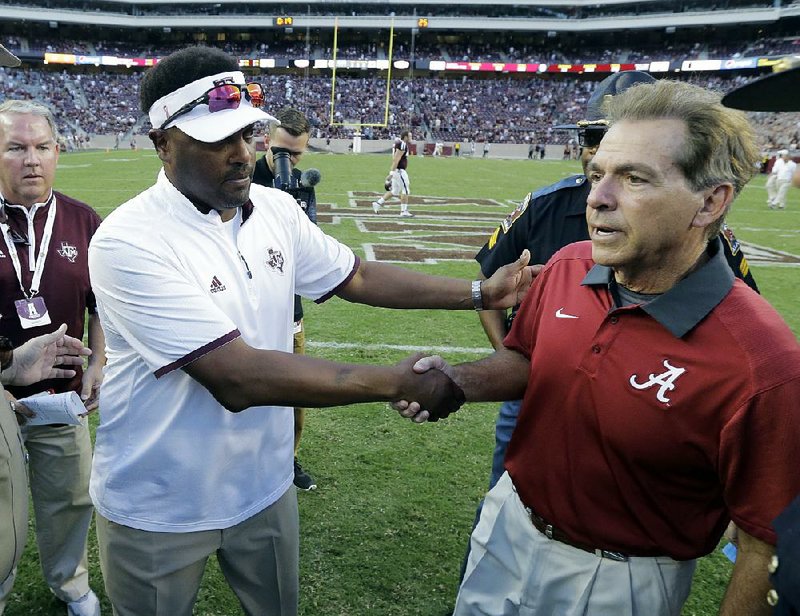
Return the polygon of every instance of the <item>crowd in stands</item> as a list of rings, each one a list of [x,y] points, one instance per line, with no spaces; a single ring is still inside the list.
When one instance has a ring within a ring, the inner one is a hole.
[[[0,69],[0,100],[7,98],[33,100],[49,105],[54,113],[60,130],[69,143],[82,143],[85,136],[95,134],[116,134],[121,131],[127,133],[135,126],[140,117],[138,98],[139,74],[84,73],[72,71],[51,71],[12,69]]]
[[[503,46],[492,39],[477,35],[456,43],[434,33],[416,36],[413,48],[413,59],[430,60],[535,63],[641,63],[653,61],[679,61],[689,59],[722,59],[759,56],[778,56],[800,53],[800,33],[738,41],[727,39],[723,42],[710,39],[702,42],[666,42],[655,37],[652,42],[640,41],[633,47],[618,46],[611,48],[593,45],[579,37],[557,37],[546,42],[531,42],[529,37],[510,37]],[[61,38],[57,41],[43,42],[47,38],[6,36],[3,44],[16,53],[42,54],[46,52],[72,53],[80,55],[114,55],[124,57],[162,57],[188,45],[198,44],[197,33],[174,32],[159,38],[158,44],[138,44],[128,41],[101,40],[95,41]],[[334,56],[332,32],[316,32],[307,42],[303,33],[283,34],[263,32],[237,35],[250,40],[228,40],[214,43],[227,52],[244,59],[269,57],[290,59],[329,59]],[[338,42],[337,57],[343,59],[387,59],[389,53],[387,37],[355,42],[344,32]],[[396,36],[392,52],[393,59],[412,59],[412,45],[408,33]]]
[[[580,117],[595,83],[575,76],[534,76],[527,78],[500,77],[490,79],[425,77],[391,80],[387,128],[366,124],[384,124],[387,117],[385,77],[340,75],[334,84],[332,105],[330,76],[271,75],[265,73],[257,77],[267,91],[266,108],[274,110],[286,105],[294,106],[304,111],[311,121],[313,137],[350,138],[360,124],[366,139],[393,138],[403,126],[411,128],[419,139],[449,143],[491,142],[495,143],[566,144],[573,135],[552,129],[556,124],[571,123]],[[0,69],[0,98],[34,99],[50,105],[65,136],[81,148],[89,135],[145,135],[151,126],[139,109],[138,90],[141,73],[82,72],[75,70]],[[753,113],[752,117],[764,149],[792,148],[800,142],[800,114]],[[695,73],[683,78],[724,93],[750,78]]]

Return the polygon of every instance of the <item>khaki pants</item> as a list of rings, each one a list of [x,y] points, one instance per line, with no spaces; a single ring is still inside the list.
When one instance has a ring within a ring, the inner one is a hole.
[[[787,194],[791,186],[791,180],[783,180],[779,179],[777,182],[777,190],[776,195],[773,201],[773,204],[780,209],[785,209],[787,201]]]
[[[676,561],[668,557],[631,557],[625,562],[614,561],[547,538],[534,527],[506,471],[486,497],[479,522],[472,535],[470,555],[453,616],[575,616],[588,614],[592,616],[680,616],[682,607],[689,593],[696,561]]]
[[[765,187],[767,191],[767,196],[768,204],[774,205],[777,196],[778,184],[777,174],[770,174],[766,182]]]
[[[89,432],[85,418],[82,426],[34,426],[22,428],[22,435],[29,458],[28,473],[36,525],[36,539],[44,579],[55,595],[64,602],[76,601],[89,591],[87,560],[87,538],[94,510],[88,492],[92,452]]]
[[[117,616],[191,616],[208,557],[215,553],[224,576],[248,616],[296,616],[298,603],[299,529],[296,491],[292,485],[281,498],[263,511],[233,527],[221,530],[180,533],[163,533],[138,530],[109,521],[98,514],[96,523],[101,564],[107,593]]]
[[[13,587],[15,568],[24,549],[27,533],[27,518],[28,508],[27,483],[25,469],[25,457],[20,434],[15,415],[8,403],[2,385],[0,385],[0,519],[2,519],[2,531],[0,531],[0,614],[4,612],[7,596]]]

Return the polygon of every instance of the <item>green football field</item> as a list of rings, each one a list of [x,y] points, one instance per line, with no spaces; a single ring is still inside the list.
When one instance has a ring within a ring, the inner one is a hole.
[[[445,616],[453,605],[459,568],[477,504],[486,488],[492,452],[496,404],[469,404],[446,421],[422,426],[403,421],[382,403],[309,411],[299,457],[320,486],[314,492],[300,494],[301,528],[300,613],[304,616]],[[369,205],[380,190],[390,164],[389,156],[307,154],[301,166],[319,168],[324,178],[318,188],[320,224],[325,231],[351,246],[361,257],[396,262],[428,273],[473,278],[479,270],[472,257],[498,223],[526,193],[580,170],[579,162],[476,159],[413,158],[409,166],[416,219],[399,219],[396,204],[375,217]],[[395,311],[352,305],[336,298],[320,306],[305,302],[308,353],[342,362],[394,363],[415,350],[434,351],[455,362],[476,359],[490,351],[475,312]],[[800,270],[800,191],[791,191],[788,211],[767,210],[763,175],[746,187],[728,219],[744,247],[763,294],[780,312],[796,334],[800,332],[800,310],[796,292]],[[75,152],[61,157],[55,188],[94,206],[103,216],[153,182],[160,165],[153,151]],[[7,612],[8,616],[65,613],[64,605],[54,599],[41,578],[32,530]],[[684,615],[715,615],[731,566],[718,551],[701,561]],[[233,615],[242,613],[212,558],[194,612],[199,615]],[[103,591],[93,530],[89,553],[92,585],[103,602],[104,614],[112,613]],[[156,227],[159,220],[141,220],[141,224]],[[259,469],[241,468],[243,475]]]

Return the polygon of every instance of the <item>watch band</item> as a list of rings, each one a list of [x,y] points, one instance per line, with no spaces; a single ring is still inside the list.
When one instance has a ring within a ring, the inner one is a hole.
[[[474,309],[477,311],[483,311],[483,303],[481,289],[482,280],[473,280],[471,287],[471,295],[473,303]]]

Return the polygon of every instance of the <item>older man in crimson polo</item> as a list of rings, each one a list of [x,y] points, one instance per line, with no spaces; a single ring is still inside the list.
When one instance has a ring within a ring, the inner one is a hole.
[[[60,392],[77,391],[89,411],[96,409],[104,359],[104,338],[89,281],[88,262],[88,243],[102,220],[89,206],[52,190],[59,153],[57,131],[51,111],[37,102],[6,100],[0,107],[0,192],[7,221],[3,226],[0,266],[0,334],[10,339],[15,346],[56,329],[60,323],[67,323],[69,335],[82,340],[88,311],[88,342],[92,352],[88,367],[69,380],[46,380],[24,387],[9,387],[16,399],[47,391]],[[23,426],[22,434],[29,457],[29,474],[36,524],[38,549],[45,580],[54,594],[66,604],[70,616],[99,616],[99,601],[89,587],[86,546],[93,508],[88,492],[92,452],[87,420],[81,425]],[[0,602],[11,589],[10,583],[3,587]]]
[[[592,186],[586,207],[591,240],[566,246],[550,260],[525,299],[502,348],[486,359],[450,367],[439,357],[419,361],[414,370],[441,369],[461,387],[468,400],[483,401],[524,397],[521,413],[506,456],[504,474],[486,498],[481,518],[472,536],[471,551],[454,616],[535,614],[678,615],[689,593],[696,559],[714,550],[730,519],[739,527],[739,555],[719,612],[725,616],[769,614],[767,569],[777,540],[771,522],[800,489],[796,460],[800,458],[800,348],[793,333],[769,304],[728,270],[717,235],[732,202],[753,174],[758,155],[753,131],[743,114],[721,106],[718,95],[686,83],[666,80],[634,86],[607,103],[610,127],[587,171]],[[402,403],[401,414],[422,422],[431,415],[419,405]]]

